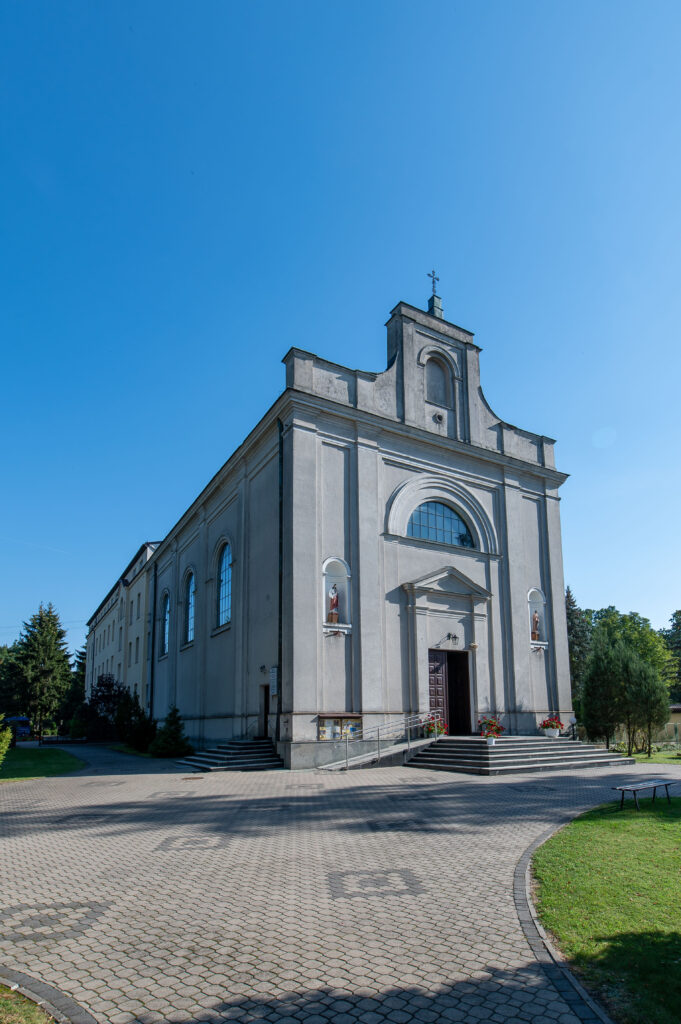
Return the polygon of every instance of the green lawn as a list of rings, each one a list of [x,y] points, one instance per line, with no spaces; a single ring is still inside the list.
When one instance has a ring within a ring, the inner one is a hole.
[[[658,752],[654,752],[649,759],[646,754],[632,754],[637,762],[646,763],[665,764],[681,766],[681,748],[678,752],[675,750],[667,750]]]
[[[0,986],[0,1024],[45,1024],[49,1021],[53,1022],[54,1018],[41,1009],[34,1003],[18,993],[4,986]]]
[[[84,763],[81,759],[73,756],[65,751],[48,747],[34,748],[24,748],[18,746],[9,750],[0,770],[0,782],[31,778],[66,774],[83,767]],[[0,1024],[4,1024],[1,1017]]]
[[[678,1024],[681,1019],[681,797],[674,798],[671,804],[658,796],[654,807],[648,797],[641,798],[641,812],[637,812],[628,797],[622,812],[615,800],[576,819],[535,852],[533,863],[538,911],[542,922],[586,985],[605,1003],[614,1019],[623,1024]]]

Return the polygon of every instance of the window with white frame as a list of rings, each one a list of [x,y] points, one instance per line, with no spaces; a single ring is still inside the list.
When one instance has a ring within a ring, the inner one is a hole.
[[[409,520],[407,528],[407,536],[429,540],[448,545],[470,548],[474,548],[475,544],[471,531],[461,515],[453,509],[441,502],[435,501],[429,501],[422,504],[415,509]]]
[[[216,590],[217,615],[216,619],[218,627],[228,624],[231,620],[232,563],[231,545],[226,542],[222,547],[218,561],[217,583]]]
[[[349,567],[343,559],[336,557],[331,557],[325,561],[323,568],[323,620],[325,626],[334,627],[340,626],[347,628],[351,626],[352,619],[351,612],[351,591],[350,582],[351,576]]]

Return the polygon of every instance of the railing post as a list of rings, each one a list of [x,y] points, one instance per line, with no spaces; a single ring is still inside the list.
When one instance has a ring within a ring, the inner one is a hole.
[[[348,770],[349,762],[348,754],[349,742],[349,736],[346,731],[345,740],[345,752],[346,770]]]

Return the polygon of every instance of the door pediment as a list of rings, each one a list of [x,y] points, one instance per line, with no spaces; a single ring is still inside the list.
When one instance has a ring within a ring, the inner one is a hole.
[[[476,598],[480,600],[489,600],[492,595],[488,590],[476,583],[460,571],[449,565],[441,569],[413,581],[402,584],[404,589],[413,594],[429,594]]]

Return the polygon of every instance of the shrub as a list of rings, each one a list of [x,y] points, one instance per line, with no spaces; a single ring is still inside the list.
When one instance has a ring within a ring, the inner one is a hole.
[[[4,715],[0,715],[0,766],[2,765],[12,741],[12,731],[10,727],[4,725]]]
[[[88,705],[84,704],[76,710],[71,720],[69,734],[72,739],[80,739],[87,738],[88,734],[88,718],[86,709]]]
[[[184,735],[184,726],[178,709],[174,704],[170,709],[162,727],[158,731],[156,737],[149,747],[149,751],[153,757],[180,757],[194,752],[193,748]]]
[[[138,703],[138,710],[133,717],[126,742],[134,749],[143,752],[147,751],[157,735],[157,726],[155,720],[148,716]]]

